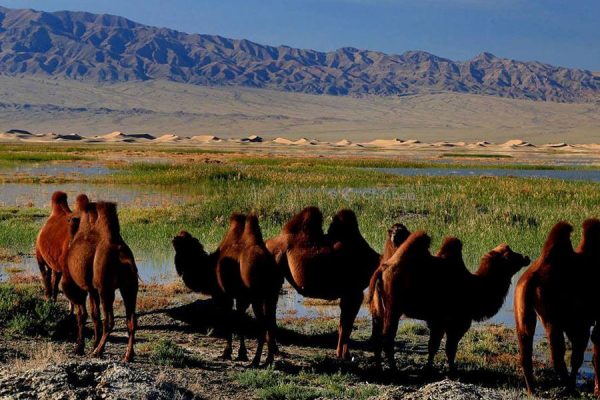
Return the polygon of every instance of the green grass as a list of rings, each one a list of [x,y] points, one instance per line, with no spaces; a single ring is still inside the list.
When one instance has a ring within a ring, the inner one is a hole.
[[[233,374],[234,381],[242,387],[254,389],[258,398],[266,400],[307,400],[319,398],[354,399],[366,399],[379,395],[378,387],[371,385],[358,383],[353,375],[339,373],[331,374],[319,374],[303,371],[297,374],[289,374],[271,369],[257,370],[252,369]]]
[[[170,339],[160,339],[154,343],[151,349],[150,359],[152,363],[156,365],[178,367],[186,367],[195,362],[194,358],[191,356],[182,348]]]
[[[62,323],[67,317],[67,312],[62,305],[44,300],[41,296],[39,287],[25,286],[16,286],[5,284],[0,284],[0,324],[6,333],[15,335],[36,336],[44,336],[51,337],[59,333]]]

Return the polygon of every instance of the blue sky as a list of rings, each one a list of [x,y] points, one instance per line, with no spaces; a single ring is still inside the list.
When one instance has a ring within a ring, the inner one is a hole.
[[[145,24],[168,27],[186,32],[216,34],[232,38],[244,38],[265,44],[276,45],[285,44],[289,46],[327,51],[346,46],[383,51],[390,53],[401,53],[407,50],[423,50],[455,60],[466,60],[486,50],[499,56],[523,60],[536,60],[557,65],[590,69],[600,72],[600,0],[259,0],[53,0],[0,0],[0,5],[12,8],[31,8],[48,11],[68,9],[120,15]]]

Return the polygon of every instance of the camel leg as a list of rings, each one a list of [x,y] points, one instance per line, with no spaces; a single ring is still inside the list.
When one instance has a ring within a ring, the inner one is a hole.
[[[135,280],[126,287],[122,287],[120,290],[124,303],[126,316],[126,321],[128,333],[128,346],[123,361],[130,362],[134,360],[134,353],[135,331],[137,327],[137,320],[135,311],[137,298],[138,287],[137,276]]]
[[[266,338],[268,350],[267,355],[265,362],[265,366],[271,365],[273,363],[275,354],[279,353],[278,352],[278,348],[276,340],[277,323],[276,320],[276,313],[278,298],[278,292],[277,292],[265,301],[265,320],[267,328],[266,331]]]
[[[392,304],[385,308],[383,324],[383,349],[391,371],[396,372],[397,368],[394,356],[395,337],[397,332],[399,321],[403,311],[400,310]]]
[[[600,326],[597,321],[593,329],[591,338],[593,345],[593,355],[594,377],[594,397],[600,397],[600,388],[599,377],[598,375],[600,371]]]
[[[457,370],[456,366],[455,361],[458,345],[464,334],[469,330],[471,323],[470,319],[469,321],[452,321],[449,325],[446,332],[446,354],[448,359],[449,371],[449,376],[456,376]]]
[[[568,385],[569,376],[565,361],[564,359],[566,350],[564,334],[562,330],[548,322],[545,326],[546,333],[549,341],[551,352],[551,357],[552,363],[556,372],[557,373],[562,384]]]
[[[84,338],[84,328],[87,317],[87,311],[85,305],[87,294],[87,292],[78,287],[70,278],[66,273],[61,285],[63,292],[71,303],[71,306],[77,309],[77,316],[78,335],[75,350],[75,354],[83,354],[85,345]]]
[[[431,373],[433,370],[433,366],[434,358],[440,347],[442,339],[444,335],[444,325],[436,321],[429,321],[428,325],[430,332],[429,340],[428,345],[428,359],[427,364],[425,368],[425,373]]]
[[[91,290],[89,293],[89,302],[91,314],[92,319],[94,327],[94,339],[93,350],[97,347],[101,338],[101,330],[100,307],[100,299],[97,290]]]
[[[589,341],[589,327],[583,327],[582,329],[575,332],[568,332],[567,335],[572,344],[571,363],[571,371],[567,387],[568,391],[575,391],[576,387],[576,381],[578,372],[584,360],[584,356],[587,345]]]
[[[236,312],[235,312],[237,324],[240,328],[238,332],[240,344],[236,361],[248,361],[247,350],[245,343],[245,333],[244,331],[246,327],[241,325],[244,320],[245,314],[249,305],[248,301],[236,299]]]
[[[257,347],[256,352],[251,365],[255,367],[259,366],[260,360],[264,346],[267,328],[265,313],[262,302],[252,302],[253,310],[258,324]]]
[[[516,329],[518,338],[520,362],[523,371],[528,394],[533,395],[535,390],[535,384],[533,368],[533,344],[537,320],[535,312],[532,310],[525,310],[524,312],[516,313]]]
[[[57,300],[59,285],[62,275],[62,273],[57,271],[52,270],[51,277],[51,296],[53,301]]]
[[[44,287],[45,298],[50,301],[52,297],[52,289],[51,280],[52,270],[48,266],[41,254],[36,250],[36,258],[40,272],[40,273]]]
[[[375,362],[378,369],[381,369],[382,359],[381,355],[383,346],[382,341],[383,322],[381,316],[374,313],[372,316],[372,331],[371,340],[373,347]]]
[[[114,318],[113,305],[115,296],[114,291],[110,290],[100,291],[100,299],[102,307],[103,317],[103,333],[100,341],[98,345],[94,350],[92,354],[93,356],[97,357],[101,356],[104,350],[105,345],[109,335],[113,329],[114,325]]]
[[[233,304],[233,299],[229,298],[219,298],[218,301],[220,308],[222,308],[224,317],[223,320],[223,326],[226,339],[226,345],[221,356],[219,358],[223,360],[231,360],[232,356],[232,322],[231,320],[233,316],[232,310]]]
[[[345,296],[340,299],[340,305],[341,311],[340,322],[338,330],[338,344],[336,353],[338,358],[342,358],[349,361],[351,358],[348,348],[349,339],[351,334],[355,319],[363,300],[363,295],[362,291]]]

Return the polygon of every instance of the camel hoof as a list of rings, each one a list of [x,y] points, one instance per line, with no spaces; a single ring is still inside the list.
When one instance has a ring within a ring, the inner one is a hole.
[[[132,362],[134,358],[133,354],[126,354],[122,360],[124,362],[128,363]]]
[[[232,359],[232,357],[231,352],[224,352],[221,356],[217,357],[218,360],[225,361],[231,361]]]
[[[244,362],[249,360],[249,359],[246,353],[240,353],[242,354],[238,354],[237,359],[236,357],[235,361],[240,361]]]
[[[77,355],[81,356],[84,355],[84,345],[76,345],[74,349],[74,354]]]

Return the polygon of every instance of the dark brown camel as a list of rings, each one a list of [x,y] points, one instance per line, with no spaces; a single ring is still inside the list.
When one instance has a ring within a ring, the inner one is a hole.
[[[330,300],[339,299],[341,312],[338,336],[337,357],[349,359],[348,343],[353,324],[363,299],[363,290],[368,286],[370,277],[379,265],[380,255],[372,249],[361,235],[355,214],[350,210],[342,210],[336,214],[326,234],[322,231],[323,218],[319,208],[309,207],[301,211],[288,222],[278,236],[267,241],[267,247],[273,254],[278,265],[284,273],[289,283],[303,296]]]
[[[64,270],[70,241],[69,226],[69,219],[72,213],[67,201],[67,194],[61,191],[57,191],[53,193],[51,201],[51,213],[49,218],[39,232],[36,240],[35,251],[37,261],[40,271],[45,291],[45,295],[47,299],[56,300],[58,293],[58,288],[61,277]]]
[[[172,240],[176,252],[175,263],[177,272],[191,290],[211,296],[219,306],[224,308],[227,313],[231,313],[235,299],[237,314],[243,314],[251,303],[259,328],[257,351],[252,362],[253,367],[259,365],[264,344],[266,339],[268,350],[265,365],[271,364],[277,351],[276,335],[276,310],[279,292],[283,282],[283,277],[276,267],[272,256],[265,247],[257,217],[253,215],[235,214],[231,215],[229,229],[216,251],[208,255],[199,241],[187,232],[182,231]],[[232,348],[232,314],[225,317],[227,322],[227,343],[222,358],[231,360]],[[240,346],[237,360],[247,360],[247,352],[243,335],[240,335]]]
[[[113,304],[115,297],[115,291],[119,289],[124,302],[129,343],[123,360],[128,362],[133,360],[136,323],[135,311],[138,288],[138,273],[133,254],[121,236],[119,222],[115,203],[105,202],[92,203],[78,198],[81,207],[78,213],[71,218],[71,232],[73,236],[68,254],[62,285],[63,292],[77,308],[78,336],[75,352],[81,355],[84,351],[84,338],[83,331],[87,314],[85,304],[88,293],[94,328],[94,356],[100,356],[103,352],[108,337],[114,326]],[[100,317],[100,306],[102,307],[103,322]],[[102,321],[102,334],[99,328]]]
[[[417,232],[410,235],[391,258],[385,263],[387,267],[379,274],[374,274],[371,284],[380,294],[371,301],[371,309],[378,313],[383,313],[382,331],[379,336],[383,343],[376,344],[375,356],[379,362],[382,344],[391,370],[397,369],[394,358],[394,342],[399,320],[403,315],[410,318],[425,320],[430,328],[429,355],[426,370],[431,370],[434,357],[438,350],[444,334],[446,335],[446,351],[451,375],[456,373],[455,359],[458,343],[470,327],[473,320],[482,321],[496,314],[502,305],[511,283],[512,276],[529,263],[529,259],[511,250],[508,245],[504,244],[498,246],[483,257],[478,270],[473,275],[467,271],[462,260],[462,245],[457,238],[447,238],[436,256],[429,253],[430,239],[424,232]]]
[[[571,391],[575,389],[577,373],[583,362],[584,355],[590,336],[590,329],[593,325],[592,340],[594,344],[595,395],[600,396],[598,381],[598,351],[599,339],[598,314],[600,310],[597,291],[598,276],[600,268],[600,221],[596,219],[589,219],[584,222],[582,241],[575,252],[571,242],[572,226],[566,222],[559,222],[552,229],[542,249],[541,255],[520,279],[515,290],[514,310],[520,350],[520,359],[528,392],[533,393],[535,388],[532,359],[534,335],[537,315],[544,327],[550,344],[552,363],[562,383]],[[565,361],[565,334],[572,344],[571,371],[569,375]]]

